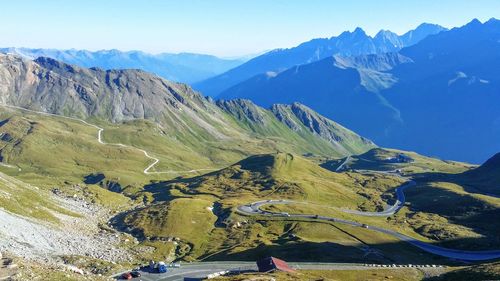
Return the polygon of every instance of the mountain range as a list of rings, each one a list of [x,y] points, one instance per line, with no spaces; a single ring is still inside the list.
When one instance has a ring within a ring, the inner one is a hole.
[[[336,123],[318,114],[306,106],[296,103],[290,105],[276,104],[267,109],[262,108],[247,100],[216,101],[202,96],[184,84],[172,82],[141,70],[103,70],[96,68],[89,69],[67,64],[50,58],[40,57],[33,61],[15,55],[0,55],[0,100],[2,104],[16,106],[49,113],[86,119],[91,118],[108,122],[124,122],[138,120],[150,120],[161,124],[163,133],[177,140],[184,140],[183,145],[193,146],[198,150],[207,145],[202,142],[234,142],[239,140],[256,138],[281,139],[278,143],[287,142],[293,145],[298,153],[345,155],[364,151],[375,146],[372,142],[358,135]]]
[[[384,72],[399,64],[410,62],[408,58],[395,53],[388,53],[378,55],[368,55],[361,57],[330,57],[313,63],[293,67],[280,73],[275,76],[267,74],[258,75],[223,92],[219,97],[225,99],[238,97],[247,98],[263,106],[268,106],[277,102],[287,103],[295,101],[306,104],[327,115],[347,123],[360,132],[378,139],[385,134],[385,130],[400,123],[399,112],[393,107],[377,91],[389,87],[397,81],[393,76]]]
[[[194,81],[231,69],[223,73],[194,84],[194,88],[200,90],[202,95],[214,96],[218,99],[246,99],[265,108],[272,108],[274,104],[291,104],[297,102],[310,108],[330,119],[335,120],[382,146],[412,150],[442,158],[480,163],[500,149],[492,139],[500,139],[498,100],[498,20],[492,19],[484,23],[475,20],[464,26],[450,30],[431,24],[423,24],[401,36],[383,29],[373,37],[369,36],[360,28],[331,38],[315,39],[290,49],[277,49],[254,58],[245,63],[237,60],[222,60],[209,56],[190,54],[169,54],[151,55],[140,52],[101,51],[95,52],[71,50],[65,51],[37,49],[3,49],[3,52],[13,53],[29,59],[35,59],[41,55],[55,59],[52,63],[67,62],[69,68],[79,65],[102,76],[114,79],[115,84],[141,72],[131,72],[126,68],[137,68],[179,81]],[[127,104],[118,109],[111,109],[101,102],[95,103],[96,108],[82,108],[82,104],[74,104],[69,110],[80,117],[96,115],[116,121],[127,120],[135,118],[152,118],[156,120],[161,114],[162,103],[131,95],[121,101]],[[193,73],[193,67],[204,72],[200,77]],[[86,87],[91,92],[98,93],[98,88]],[[58,100],[66,99],[61,89]],[[60,102],[53,102],[51,106],[61,106]],[[143,91],[148,87],[142,84],[139,91]],[[121,91],[124,85],[120,85],[115,91]],[[109,67],[119,69],[106,71]],[[143,108],[143,103],[151,103]],[[115,98],[122,99],[115,93]]]
[[[382,146],[414,150],[426,154],[445,158],[479,163],[500,150],[500,136],[500,109],[499,105],[500,75],[500,21],[492,19],[484,23],[475,20],[464,26],[430,36],[411,46],[403,48],[397,52],[355,56],[335,55],[307,64],[292,67],[284,71],[261,73],[233,86],[219,94],[219,98],[247,98],[262,106],[268,106],[272,103],[298,101],[370,138]]]
[[[66,63],[88,68],[95,67],[101,68],[105,70],[110,69],[139,69],[156,74],[166,79],[179,82],[190,83],[197,82],[222,73],[239,65],[249,59],[248,58],[234,59],[224,59],[209,55],[189,53],[183,53],[175,54],[169,53],[151,54],[140,51],[134,51],[104,50],[98,51],[78,50],[72,49],[68,50],[48,49],[16,48],[0,48],[0,53],[6,53],[18,55],[30,59],[35,59],[39,57],[49,57]]]
[[[215,96],[234,85],[256,75],[269,72],[274,73],[279,72],[294,66],[314,62],[333,55],[352,56],[371,54],[376,54],[397,51],[404,47],[413,45],[426,37],[440,32],[446,29],[438,25],[425,23],[420,25],[415,29],[408,32],[402,35],[398,35],[388,30],[382,30],[373,37],[366,34],[361,28],[357,28],[352,32],[346,31],[335,37],[314,39],[289,49],[276,49],[262,55],[254,58],[243,64],[219,75],[197,83],[193,85],[195,89],[201,91],[204,95]]]

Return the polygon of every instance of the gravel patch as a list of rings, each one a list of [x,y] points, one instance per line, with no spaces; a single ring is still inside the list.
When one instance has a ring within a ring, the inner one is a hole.
[[[27,218],[7,212],[0,208],[0,252],[7,252],[15,256],[28,260],[33,260],[50,264],[61,260],[57,256],[68,255],[80,255],[112,262],[120,262],[131,259],[130,255],[124,250],[120,249],[118,245],[120,241],[119,235],[102,230],[98,226],[99,222],[106,222],[110,216],[108,211],[94,204],[91,204],[80,198],[58,196],[54,195],[54,199],[58,201],[59,206],[78,214],[83,217],[74,217],[57,213],[55,214],[62,222],[57,226]]]

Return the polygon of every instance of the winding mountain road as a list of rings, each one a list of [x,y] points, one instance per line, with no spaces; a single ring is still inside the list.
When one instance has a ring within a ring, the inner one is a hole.
[[[343,212],[349,213],[362,216],[369,216],[386,217],[394,215],[396,213],[404,206],[405,200],[404,190],[410,187],[416,186],[415,182],[411,180],[412,181],[409,181],[397,188],[395,190],[397,198],[395,203],[384,210],[380,212],[366,212],[355,210],[346,209],[342,209]]]
[[[351,155],[347,156],[343,162],[342,161],[341,165],[338,166],[335,171],[338,172],[342,171],[344,167],[350,159],[351,156],[349,156]]]
[[[500,250],[482,251],[469,251],[452,249],[436,246],[416,239],[401,233],[389,229],[376,226],[372,226],[353,221],[313,214],[294,214],[265,211],[260,209],[262,205],[277,204],[309,204],[305,202],[297,202],[286,200],[267,200],[265,201],[260,201],[237,207],[238,212],[245,215],[258,215],[287,218],[301,218],[340,223],[356,227],[360,227],[390,235],[399,239],[399,240],[407,242],[427,252],[444,257],[461,260],[472,261],[478,261],[496,259],[500,258]],[[405,202],[404,189],[417,185],[413,181],[409,181],[396,189],[397,200],[395,204],[381,212],[365,212],[349,210],[341,210],[344,212],[358,215],[369,216],[390,216],[395,214],[401,209]]]
[[[32,110],[21,107],[3,104],[0,104],[0,106],[24,111],[33,113],[38,114],[60,118],[76,121],[80,122],[86,125],[94,128],[98,130],[97,135],[97,141],[101,144],[111,146],[117,146],[119,147],[135,149],[141,151],[146,157],[154,161],[144,169],[143,173],[147,175],[156,174],[174,174],[191,173],[195,173],[201,171],[213,171],[217,169],[202,169],[184,170],[186,171],[178,170],[154,171],[150,171],[153,167],[157,165],[160,161],[159,159],[150,155],[146,150],[132,146],[119,143],[107,143],[102,140],[102,134],[105,129],[94,124],[88,122],[82,119],[44,112]]]

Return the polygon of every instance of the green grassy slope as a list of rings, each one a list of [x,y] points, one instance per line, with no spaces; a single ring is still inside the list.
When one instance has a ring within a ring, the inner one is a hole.
[[[74,216],[78,216],[78,214],[69,211],[61,207],[53,199],[52,201],[46,191],[41,190],[37,187],[23,182],[0,172],[0,206],[7,211],[18,215],[55,223],[60,222],[56,215],[58,213]]]
[[[419,281],[423,279],[423,273],[416,269],[401,269],[397,270],[385,269],[373,269],[371,270],[301,270],[291,273],[280,272],[264,273],[252,273],[226,277],[220,277],[213,279],[217,281],[235,281],[258,280],[269,280],[292,281],[328,280],[359,281],[391,280],[398,281]]]
[[[398,172],[394,175],[405,175],[416,181],[417,186],[406,190],[406,196],[407,204],[397,215],[389,220],[390,224],[402,231],[417,238],[434,242],[446,247],[468,249],[472,250],[500,248],[500,241],[497,234],[500,230],[500,226],[495,218],[500,214],[500,199],[493,196],[500,185],[500,181],[496,173],[500,168],[497,158],[493,158],[482,166],[477,168],[471,165],[450,161],[444,161],[419,155],[415,153],[390,149],[375,148],[363,154],[337,160],[325,161],[322,166],[328,169],[335,170],[345,161],[344,170],[353,170],[364,171],[368,170]],[[409,161],[394,161],[401,155]]]
[[[410,164],[417,168],[424,160],[436,164],[433,173],[412,174],[418,185],[406,190],[407,203],[395,216],[387,218],[381,217],[362,217],[339,210],[345,208],[369,211],[382,210],[387,202],[394,199],[394,188],[407,180],[394,175],[373,172],[362,174],[354,172],[335,173],[320,167],[315,163],[296,155],[284,153],[251,156],[225,169],[192,178],[179,179],[151,185],[143,193],[154,205],[177,198],[203,198],[215,204],[215,214],[229,225],[250,219],[234,213],[236,206],[260,200],[277,199],[286,199],[309,204],[281,205],[271,205],[263,207],[273,211],[295,213],[318,214],[342,218],[393,229],[421,240],[447,247],[472,250],[498,248],[500,244],[497,235],[500,225],[494,220],[500,209],[500,200],[493,197],[469,192],[459,185],[434,180],[434,176],[442,174],[453,175],[451,171],[468,169],[467,164],[449,163],[413,155],[416,161]],[[341,245],[351,247],[360,241],[383,250],[388,256],[395,254],[394,244],[400,250],[409,246],[390,237],[356,228],[340,226],[348,235],[349,239],[345,239],[335,226],[314,224],[310,222],[289,222],[271,221],[269,217],[249,218],[260,226],[244,227],[246,235],[234,230],[215,228],[203,243],[212,245],[203,255],[192,258],[217,257],[217,251],[223,249],[225,254],[237,258],[251,258],[264,253],[297,253],[301,243],[309,243],[312,258],[316,246],[326,243],[342,241]],[[397,256],[403,260],[420,251],[412,248]],[[219,245],[220,236],[225,237],[233,233],[234,241]],[[301,241],[289,241],[289,234],[299,237]],[[345,249],[353,258],[357,253]],[[335,260],[342,257],[333,255],[328,258]],[[291,244],[278,246],[278,241]]]
[[[404,225],[420,235],[445,247],[478,250],[496,249],[500,248],[500,240],[498,235],[500,228],[497,218],[500,214],[500,199],[488,196],[467,192],[459,185],[446,182],[435,181],[427,182],[417,181],[417,187],[406,190],[408,205],[393,218],[393,222]]]
[[[1,171],[7,178],[42,187],[36,193],[16,182],[14,189],[7,184],[1,185],[2,191],[14,194],[13,190],[26,190],[14,195],[33,207],[45,213],[32,212],[31,217],[52,219],[50,213],[58,207],[42,195],[57,186],[71,193],[73,185],[80,185],[92,200],[116,210],[124,210],[130,202],[121,194],[109,192],[96,185],[83,183],[84,177],[93,173],[104,173],[106,180],[119,182],[125,193],[146,206],[123,213],[121,224],[143,239],[141,245],[154,247],[164,257],[171,256],[171,252],[184,259],[253,259],[262,255],[277,253],[307,260],[313,259],[326,248],[332,253],[324,257],[325,261],[387,262],[396,260],[409,262],[413,259],[436,262],[435,257],[424,254],[412,247],[385,235],[367,232],[363,229],[331,224],[320,224],[309,221],[285,221],[262,217],[243,217],[234,212],[237,206],[258,200],[277,199],[289,199],[311,204],[287,206],[289,212],[315,213],[329,215],[392,228],[422,240],[465,249],[479,249],[499,246],[499,241],[492,239],[499,230],[494,218],[498,216],[499,199],[470,191],[470,186],[444,180],[448,177],[464,178],[472,167],[466,164],[438,160],[400,151],[375,149],[360,157],[352,156],[353,165],[360,165],[360,169],[389,170],[402,169],[417,180],[418,186],[407,191],[407,205],[393,218],[362,218],[340,212],[339,207],[369,211],[382,210],[387,201],[393,199],[393,189],[406,181],[396,176],[382,173],[332,172],[297,154],[310,149],[293,138],[275,139],[266,136],[279,135],[283,129],[279,123],[265,127],[254,127],[252,133],[245,134],[237,128],[232,138],[207,143],[185,136],[174,137],[169,129],[150,121],[139,120],[118,124],[112,124],[96,120],[104,128],[103,139],[107,142],[121,142],[146,149],[161,161],[156,171],[217,168],[236,162],[226,168],[196,176],[188,172],[153,175],[143,175],[142,170],[152,162],[136,149],[99,144],[96,139],[97,130],[77,121],[9,110],[1,111],[0,139]],[[387,163],[383,161],[400,153],[408,154],[414,161],[401,164]],[[24,212],[29,206],[16,204],[6,208],[15,213]],[[373,248],[382,254],[365,256],[365,248]],[[178,245],[162,240],[167,237],[179,237]],[[268,153],[278,150],[289,150],[296,153]],[[491,174],[496,174],[491,165],[485,165]],[[258,154],[238,161],[249,154]],[[314,146],[320,148],[321,139]],[[187,178],[174,178],[180,174]]]
[[[142,152],[136,149],[99,144],[96,139],[97,129],[74,120],[42,115],[3,108],[0,114],[2,120],[0,144],[2,163],[15,166],[21,171],[14,169],[5,169],[8,173],[29,180],[35,180],[40,184],[80,184],[83,177],[92,173],[102,173],[109,179],[120,183],[122,187],[128,187],[134,191],[152,179],[172,178],[181,175],[193,175],[205,173],[209,170],[226,166],[250,155],[280,151],[291,151],[298,154],[311,153],[322,155],[342,155],[346,151],[339,151],[327,141],[306,132],[300,135],[270,116],[265,124],[250,130],[236,120],[233,125],[224,129],[230,137],[218,139],[205,135],[193,125],[192,131],[179,135],[173,125],[156,123],[146,120],[138,120],[117,124],[110,124],[101,120],[92,120],[104,129],[102,136],[106,143],[121,143],[146,150],[161,161],[150,171],[169,172],[158,175],[145,176],[141,171],[153,161],[143,156]],[[266,116],[271,114],[264,110]]]
[[[139,210],[136,215],[127,218],[135,228],[145,230],[143,235],[152,237],[170,235],[180,238],[179,246],[174,248],[177,255],[191,259],[213,254],[225,248],[224,239],[228,234],[225,228],[214,227],[214,214],[205,209],[215,203],[217,216],[235,215],[233,211],[228,209],[272,192],[283,193],[290,192],[290,196],[300,198],[306,195],[312,200],[323,201],[322,192],[328,193],[327,197],[336,202],[354,202],[351,206],[356,207],[358,202],[362,202],[364,197],[346,188],[351,184],[348,176],[339,176],[326,170],[315,171],[316,165],[302,158],[281,153],[276,156],[259,156],[222,170],[221,174],[240,174],[243,178],[249,175],[249,181],[230,180],[222,189],[218,186],[211,196],[211,189],[225,181],[225,176],[201,176],[186,180],[169,181],[167,190],[154,190],[159,185],[150,183],[194,173],[186,172],[192,169],[209,169],[235,162],[248,155],[290,149],[303,153],[310,150],[301,146],[299,135],[289,138],[280,136],[275,139],[263,137],[267,134],[276,136],[287,132],[281,123],[276,123],[276,131],[257,132],[247,135],[236,132],[233,138],[207,143],[193,138],[173,137],[170,130],[148,120],[139,120],[118,124],[111,124],[98,120],[93,121],[105,129],[102,135],[104,142],[119,142],[146,149],[154,156],[160,159],[160,164],[153,169],[157,171],[173,170],[182,172],[153,175],[146,175],[141,171],[152,162],[136,149],[102,144],[96,140],[97,130],[78,121],[15,110],[6,109],[0,112],[1,122],[0,154],[2,158],[0,169],[5,175],[41,187],[37,195],[28,194],[19,199],[37,210],[36,206],[41,205],[53,208],[43,195],[56,187],[69,194],[81,193],[91,200],[112,209],[117,210],[135,206],[124,195],[107,191],[95,184],[85,184],[84,180],[87,175],[102,173],[107,181],[118,183],[126,194],[140,201],[159,203]],[[30,217],[51,219],[50,211],[42,214],[29,214],[29,207],[10,199],[11,209],[8,203],[4,204],[8,210]],[[151,246],[162,252],[161,256],[168,256],[172,247],[160,241],[144,241],[143,246]],[[203,202],[202,212],[193,212],[195,224],[190,221],[172,219],[173,216],[183,218],[192,214],[189,210],[195,206],[190,198],[194,197],[194,202]],[[270,167],[262,174],[257,170],[245,166],[259,165],[269,163]],[[243,189],[228,196],[226,201],[221,201],[220,197],[230,193],[229,187],[235,190],[237,181]],[[193,194],[188,186],[199,180],[204,182],[202,187]],[[230,245],[239,244],[239,237],[247,234],[237,229]],[[152,220],[149,211],[153,211],[158,210],[171,210]],[[193,225],[206,233],[194,239],[192,235]],[[173,226],[167,229],[152,227],[159,220]],[[325,141],[316,137],[317,144],[325,148],[330,145]],[[269,191],[262,194],[250,184]],[[295,172],[294,178],[287,179],[289,170]],[[331,181],[338,182],[334,188],[328,188]],[[315,139],[311,136],[310,141],[301,140],[304,146]],[[279,182],[279,188],[273,184]],[[362,185],[355,185],[360,190]],[[29,196],[31,200],[22,199]],[[139,213],[144,210],[144,216]]]
[[[500,196],[500,152],[491,158],[479,167],[470,171],[465,172],[459,176],[455,178],[467,187],[481,193],[494,194],[492,195]]]
[[[309,202],[316,211],[321,213],[330,208],[338,216],[340,208],[375,210],[383,207],[384,203],[383,198],[390,197],[391,190],[403,182],[400,178],[377,174],[366,176],[354,173],[341,174],[331,172],[306,159],[296,155],[285,153],[252,156],[222,170],[191,178],[173,180],[149,185],[141,194],[152,202],[145,207],[125,214],[115,222],[118,226],[129,229],[137,236],[143,239],[147,236],[154,240],[167,236],[181,237],[181,244],[188,244],[191,250],[182,253],[184,259],[254,259],[260,256],[273,253],[287,256],[297,260],[315,260],[327,247],[330,254],[322,256],[324,261],[368,261],[379,262],[393,260],[430,259],[429,255],[419,256],[419,251],[387,235],[376,233],[367,233],[364,229],[340,225],[307,221],[287,221],[266,217],[244,217],[235,212],[237,206],[259,200],[287,198],[298,202]],[[183,205],[183,212],[190,214],[188,218],[177,221],[172,217],[180,216],[169,211],[171,203]],[[384,254],[365,257],[364,250],[373,247]],[[200,230],[197,224],[192,224],[191,220],[211,222]],[[214,208],[212,212],[219,218],[215,224],[207,207],[212,204]],[[186,234],[186,225],[196,233],[196,238]],[[197,202],[203,202],[199,208]]]
[[[180,239],[177,252],[178,255],[182,255],[182,251],[188,251],[192,254],[201,254],[206,246],[205,244],[214,227],[214,224],[217,218],[212,212],[213,201],[197,198],[179,198],[171,201],[153,205],[145,208],[129,212],[123,221],[132,228],[136,235],[144,239],[152,240],[176,240]]]
[[[304,158],[293,154],[285,153],[276,153],[251,156],[227,168],[200,176],[177,181],[167,182],[167,187],[180,192],[210,194],[215,197],[227,199],[233,198],[244,198],[255,199],[262,198],[269,199],[276,198],[280,199],[287,198],[297,200],[306,200],[310,202],[325,203],[332,205],[355,207],[366,199],[362,194],[366,190],[365,186],[371,182],[380,182],[381,186],[392,187],[396,186],[402,182],[401,180],[383,175],[375,175],[368,177],[357,174],[340,174],[331,172]],[[389,181],[383,183],[384,179]]]
[[[79,122],[60,118],[21,113],[14,111],[3,111],[1,114],[3,123],[0,129],[3,136],[0,143],[2,162],[17,168],[3,168],[5,172],[24,180],[35,182],[39,185],[47,186],[68,185],[81,183],[84,176],[96,172],[102,172],[110,178],[118,179],[125,185],[144,182],[142,169],[152,161],[144,157],[141,152],[133,149],[102,145],[97,142],[97,130]]]
[[[500,179],[498,175],[500,171],[500,163],[496,155],[480,167],[466,170],[462,172],[450,173],[449,168],[442,171],[424,172],[412,174],[417,183],[417,188],[407,190],[408,212],[399,214],[397,219],[406,221],[416,232],[432,240],[440,241],[444,246],[473,249],[495,249],[500,248],[500,239],[498,235],[500,231],[500,225],[497,219],[500,214],[500,198],[498,197],[500,184]]]
[[[344,170],[354,169],[359,170],[392,171],[399,169],[403,173],[408,174],[412,174],[428,172],[457,173],[467,171],[475,166],[458,162],[441,160],[434,158],[423,156],[413,152],[404,151],[384,148],[374,148],[360,155],[354,155],[349,158],[344,167]],[[338,159],[326,161],[322,165],[325,169],[335,170],[344,162],[345,158],[341,159]],[[410,162],[403,162],[399,163],[390,159],[397,157],[397,156],[401,154],[410,158]]]

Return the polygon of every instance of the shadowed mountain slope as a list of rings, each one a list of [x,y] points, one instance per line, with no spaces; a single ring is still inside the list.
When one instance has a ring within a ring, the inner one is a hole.
[[[224,98],[248,98],[260,105],[267,106],[272,103],[298,101],[364,135],[369,137],[382,146],[415,151],[428,155],[436,155],[441,158],[479,163],[500,150],[500,138],[500,94],[500,67],[500,20],[492,19],[484,23],[475,20],[464,26],[429,36],[412,46],[403,48],[397,53],[349,57],[333,56],[316,62],[293,67],[278,73],[260,74],[229,88],[220,95]]]
[[[334,117],[358,129],[360,133],[382,138],[392,126],[400,126],[399,112],[388,103],[378,92],[393,85],[397,80],[394,76],[386,72],[396,65],[410,63],[410,59],[395,53],[388,53],[381,55],[370,55],[359,57],[330,57],[317,62],[293,67],[278,74],[266,74],[258,75],[229,89],[221,94],[220,98],[231,98],[240,97],[247,98],[262,106],[270,106],[275,103],[286,103],[299,102],[309,106],[327,116]]]

